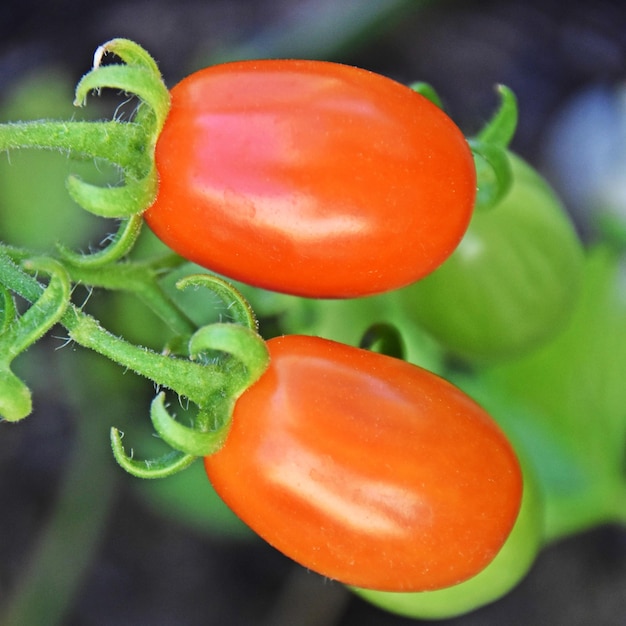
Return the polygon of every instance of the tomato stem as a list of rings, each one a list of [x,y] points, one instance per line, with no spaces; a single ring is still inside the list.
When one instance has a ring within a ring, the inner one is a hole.
[[[61,265],[51,259],[36,259],[29,262],[31,269],[50,273],[52,277],[48,286],[42,289],[40,294],[29,309],[19,318],[14,301],[4,286],[0,286],[4,301],[2,325],[0,332],[0,417],[12,421],[17,421],[30,414],[32,407],[30,392],[26,386],[11,370],[12,361],[40,338],[56,323],[61,319],[69,301],[70,289],[69,278]]]
[[[145,129],[133,122],[101,121],[97,122],[87,121],[59,121],[45,120],[43,121],[21,122],[0,124],[0,150],[11,150],[21,148],[37,148],[64,151],[76,157],[104,159],[138,175],[141,171],[146,169],[146,156],[142,144],[145,140]]]
[[[225,384],[224,376],[217,365],[203,365],[184,359],[158,353],[143,347],[134,345],[112,334],[102,327],[95,318],[83,313],[72,307],[62,321],[69,333],[69,337],[84,347],[91,349],[119,364],[124,366],[162,386],[169,388],[199,405],[203,405],[213,391]]]
[[[69,304],[59,320],[68,331],[70,338],[85,347],[89,348],[126,367],[152,380],[157,384],[171,389],[200,406],[204,406],[215,391],[228,386],[223,368],[220,363],[201,363],[157,353],[146,348],[132,344],[112,334],[103,328],[95,318],[83,312],[73,304]],[[31,302],[37,302],[44,292],[44,286],[14,263],[0,247],[0,282],[7,288]],[[217,342],[218,349],[227,350],[228,346],[222,341]]]

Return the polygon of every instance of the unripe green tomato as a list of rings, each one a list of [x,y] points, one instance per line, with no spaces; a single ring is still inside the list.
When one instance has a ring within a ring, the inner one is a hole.
[[[472,578],[454,586],[433,591],[409,593],[388,592],[357,588],[351,588],[355,593],[374,605],[384,610],[403,616],[416,619],[446,619],[467,613],[497,600],[513,589],[527,574],[543,544],[543,505],[535,478],[525,471],[524,478],[524,491],[520,511],[513,529],[504,545],[493,561],[483,570]]]
[[[582,271],[583,249],[572,224],[557,196],[536,171],[514,154],[508,153],[513,172],[513,184],[504,199],[493,207],[477,210],[461,243],[452,255],[435,272],[404,290],[401,295],[415,320],[451,353],[470,361],[492,361],[510,358],[531,349],[554,334],[565,322],[576,300]]]

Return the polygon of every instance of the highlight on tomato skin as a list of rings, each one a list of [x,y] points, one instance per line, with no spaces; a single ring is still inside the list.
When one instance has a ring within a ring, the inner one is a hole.
[[[349,585],[384,591],[423,591],[447,587],[469,579],[487,566],[502,547],[516,520],[522,496],[522,476],[518,459],[502,431],[481,407],[451,384],[428,371],[401,360],[316,337],[290,335],[269,340],[270,366],[263,376],[237,400],[226,444],[219,452],[205,459],[205,471],[218,494],[242,520],[274,547],[307,568]]]
[[[476,193],[476,173],[471,151],[461,131],[441,109],[413,90],[390,79],[368,71],[337,63],[297,60],[262,60],[234,62],[213,66],[190,75],[171,90],[172,106],[155,149],[160,188],[155,201],[144,214],[147,224],[162,241],[185,258],[218,273],[253,286],[307,297],[346,298],[380,293],[412,283],[437,268],[455,249],[469,224]]]

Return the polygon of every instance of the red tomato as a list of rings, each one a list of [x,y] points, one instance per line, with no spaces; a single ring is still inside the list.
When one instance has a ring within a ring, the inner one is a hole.
[[[451,254],[468,226],[476,191],[475,170],[471,152],[460,130],[437,106],[407,87],[369,71],[330,62],[287,60],[241,61],[214,66],[190,75],[171,90],[172,107],[156,147],[156,163],[160,179],[157,201],[144,213],[149,227],[170,247],[189,260],[231,278],[271,290],[312,297],[353,297],[381,292],[411,283],[435,269]]]
[[[314,337],[291,335],[268,341],[271,359],[268,371],[237,400],[227,441],[221,451],[205,459],[206,473],[218,493],[242,520],[277,549],[308,568],[330,578],[359,587],[390,591],[423,591],[454,585],[478,573],[493,559],[511,531],[520,506],[523,480],[517,458],[502,432],[483,409],[453,385],[426,370],[394,358]]]

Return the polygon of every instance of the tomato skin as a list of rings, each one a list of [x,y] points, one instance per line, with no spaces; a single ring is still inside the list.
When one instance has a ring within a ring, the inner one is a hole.
[[[160,182],[157,199],[144,215],[149,227],[172,249],[197,264],[250,285],[307,297],[353,297],[377,293],[407,285],[435,269],[455,249],[470,221],[476,190],[475,168],[467,141],[449,117],[424,97],[390,79],[365,70],[330,62],[294,60],[260,60],[228,63],[207,68],[189,76],[171,90],[172,107],[155,150]]]
[[[356,593],[379,608],[408,618],[425,620],[446,619],[459,616],[496,601],[508,593],[521,582],[532,566],[544,542],[544,509],[539,485],[531,472],[524,472],[524,491],[520,511],[514,526],[502,549],[488,566],[475,576],[453,587],[431,591],[411,593],[399,593],[353,588]]]
[[[205,458],[205,470],[215,489],[236,514],[270,544],[304,566],[330,578],[359,587],[391,591],[420,591],[450,586],[477,574],[494,558],[513,527],[521,502],[522,480],[518,459],[505,437],[484,410],[454,386],[431,373],[400,360],[315,337],[292,335],[268,340],[271,362],[263,376],[237,400],[226,444],[217,454]]]

